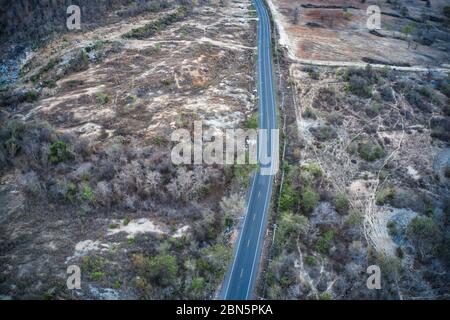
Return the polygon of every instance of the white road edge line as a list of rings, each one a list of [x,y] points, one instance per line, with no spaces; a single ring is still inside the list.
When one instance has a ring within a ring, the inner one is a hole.
[[[253,179],[252,187],[251,190],[247,205],[244,221],[242,225],[237,248],[233,259],[233,263],[231,271],[229,277],[226,290],[224,295],[224,299],[226,299],[227,295],[230,285],[233,272],[235,267],[236,259],[238,255],[242,238],[243,232],[242,232],[245,226],[247,220],[249,208],[250,205],[253,192],[254,185],[256,180],[256,174]]]
[[[246,299],[250,298],[249,297],[249,293],[252,286],[253,275],[255,267],[256,259],[258,255],[258,253],[260,242],[261,233],[263,228],[265,219],[263,218],[261,222],[257,240],[259,240],[258,241],[255,252],[254,259],[252,264],[252,268],[248,286],[247,289],[246,295]],[[267,203],[269,198],[269,194],[267,194],[263,211],[264,212],[266,211]],[[270,190],[267,192],[270,193]]]

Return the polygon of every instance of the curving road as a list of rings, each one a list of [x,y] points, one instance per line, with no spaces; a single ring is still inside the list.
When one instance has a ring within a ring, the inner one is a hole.
[[[259,162],[261,170],[255,174],[252,182],[245,215],[241,228],[231,267],[225,279],[221,293],[221,298],[228,300],[244,300],[251,299],[258,271],[263,243],[267,222],[268,212],[272,191],[274,172],[274,160],[264,165],[260,157]],[[258,32],[258,82],[260,125],[260,129],[277,129],[277,124],[272,69],[271,43],[270,20],[265,6],[262,0],[254,0],[259,19]],[[269,138],[267,144],[267,154],[271,156],[273,150],[276,157],[278,157],[278,141],[273,142],[270,135],[274,133],[269,132]],[[269,173],[262,173],[264,169],[269,169]],[[261,153],[261,144],[258,147]]]

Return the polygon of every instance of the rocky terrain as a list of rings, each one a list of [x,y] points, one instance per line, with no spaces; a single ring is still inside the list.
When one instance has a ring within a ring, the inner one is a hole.
[[[134,12],[135,4],[126,7],[127,1],[111,1],[123,7],[108,12],[109,19],[81,31],[58,33],[27,51],[26,57],[17,61],[19,68],[16,80],[3,85],[0,106],[0,220],[0,294],[2,298],[73,299],[144,299],[214,298],[230,259],[235,227],[241,216],[250,169],[245,167],[197,166],[174,166],[171,161],[171,133],[180,127],[192,131],[193,120],[202,120],[205,127],[213,125],[217,128],[244,127],[256,109],[254,70],[256,39],[255,13],[249,1],[201,1],[196,3],[164,1],[164,5]],[[81,290],[69,291],[66,287],[68,265],[79,265],[82,275]],[[147,1],[150,7],[156,1]]]
[[[449,76],[445,72],[429,71],[400,71],[390,65],[357,67],[326,67],[320,62],[330,58],[328,50],[314,50],[314,57],[299,47],[293,58],[290,43],[295,43],[301,36],[318,43],[315,47],[328,46],[329,42],[313,33],[308,35],[293,32],[281,33],[299,27],[279,16],[272,4],[272,12],[277,34],[274,38],[276,44],[275,59],[279,72],[280,104],[285,135],[284,162],[279,189],[279,201],[273,205],[275,213],[266,248],[267,262],[259,289],[260,297],[275,299],[449,299],[450,269],[449,188],[450,184],[449,129]],[[367,268],[372,265],[380,267],[382,275],[380,290],[369,290],[366,285],[368,277]],[[350,64],[362,61],[360,51],[347,43],[343,44],[348,49],[340,53],[339,61]],[[305,1],[271,1],[282,8],[301,6],[301,17],[309,16]],[[417,50],[401,56],[402,60],[415,64],[420,62]],[[330,26],[321,26],[317,32],[341,32]],[[447,57],[447,52],[430,47],[436,57]],[[372,38],[368,35],[362,43],[370,52]],[[303,58],[322,59],[316,63],[302,63]],[[399,53],[408,46],[402,41],[396,44]],[[450,60],[438,58],[436,65],[446,65]],[[316,9],[319,14],[343,9]],[[349,1],[333,1],[333,5],[350,5]],[[393,57],[386,52],[384,58],[394,63]],[[439,1],[431,2],[434,8],[440,8]],[[350,3],[361,8],[360,0]],[[298,25],[304,26],[305,20],[300,18]],[[416,6],[422,1],[408,1]],[[448,27],[441,25],[441,29],[448,33]]]

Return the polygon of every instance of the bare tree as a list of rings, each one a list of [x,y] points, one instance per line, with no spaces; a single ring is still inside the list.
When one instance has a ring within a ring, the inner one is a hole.
[[[292,15],[293,23],[293,24],[297,25],[299,21],[299,17],[300,11],[299,7],[296,7],[293,11]]]

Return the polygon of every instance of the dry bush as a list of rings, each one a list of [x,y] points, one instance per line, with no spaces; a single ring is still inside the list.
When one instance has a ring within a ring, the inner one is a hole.
[[[317,92],[317,93],[314,98],[312,105],[315,108],[329,110],[333,110],[337,104],[337,98],[335,90],[332,88],[325,87],[321,87]]]
[[[167,186],[167,189],[173,198],[179,200],[187,201],[195,199],[199,197],[202,190],[210,181],[216,179],[220,174],[217,169],[213,169],[208,167],[206,168],[199,166],[194,166],[193,170],[188,170],[184,167],[180,167],[178,168],[175,176]]]
[[[40,178],[37,173],[33,171],[30,171],[22,175],[20,182],[20,186],[23,193],[28,196],[33,197],[41,197],[45,191],[45,189],[41,182]]]

